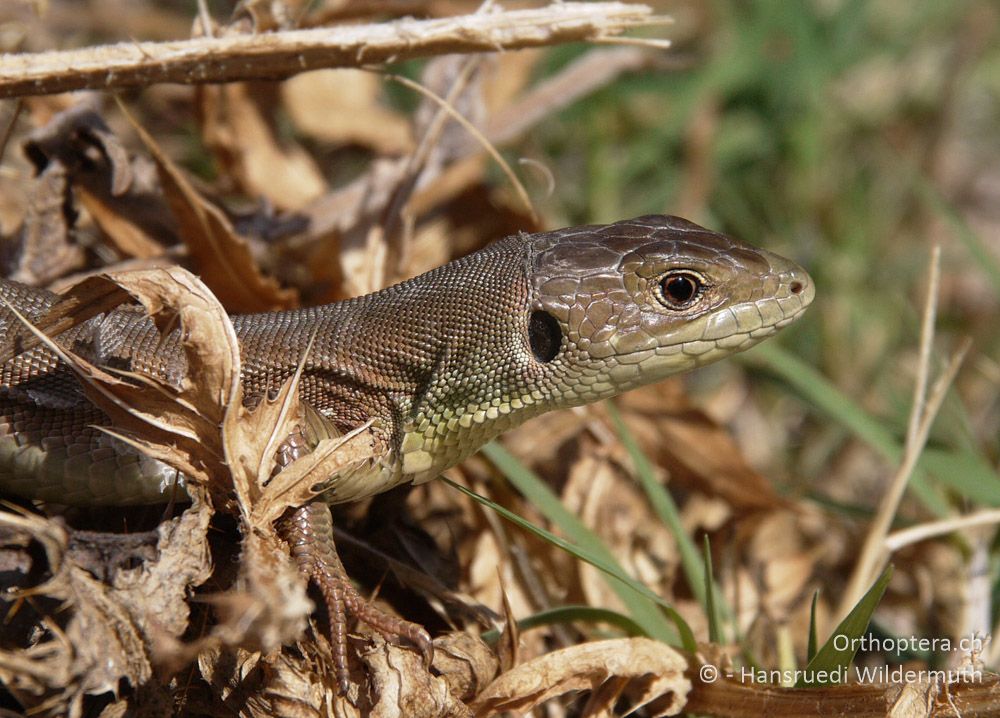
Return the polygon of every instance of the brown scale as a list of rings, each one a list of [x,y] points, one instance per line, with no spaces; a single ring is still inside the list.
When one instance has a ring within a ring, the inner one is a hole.
[[[369,484],[384,489],[402,482],[431,478],[501,432],[542,412],[596,401],[749,347],[799,315],[813,298],[812,283],[805,271],[787,260],[675,217],[649,216],[602,226],[588,226],[506,238],[477,253],[371,295],[322,307],[233,317],[241,347],[244,394],[251,403],[280,385],[294,372],[312,336],[316,336],[301,382],[300,398],[344,432],[377,418],[381,458]],[[0,489],[31,498],[109,505],[168,499],[157,492],[155,465],[88,426],[107,421],[86,401],[72,373],[42,347],[16,356],[0,370]],[[329,506],[315,502],[289,514],[280,525],[302,574],[319,585],[329,610],[339,683],[347,688],[346,613],[350,613],[383,632],[408,639],[430,658],[431,641],[421,627],[381,613],[365,602],[345,575],[334,545]],[[94,362],[146,372],[178,384],[186,372],[177,332],[165,338],[134,308],[124,308],[90,320],[58,338]],[[38,318],[55,299],[52,293],[0,280],[0,296],[31,318]],[[27,470],[14,461],[14,446],[40,449],[45,465]],[[0,346],[10,342],[19,324],[10,312],[0,309]],[[442,416],[464,419],[441,442],[421,443],[438,431]],[[294,435],[282,448],[284,462],[308,448]],[[109,469],[111,482],[80,466],[89,460]],[[406,449],[431,460],[412,463],[422,469],[405,472]],[[65,469],[71,464],[89,475],[86,479]],[[438,422],[426,435],[420,422]]]

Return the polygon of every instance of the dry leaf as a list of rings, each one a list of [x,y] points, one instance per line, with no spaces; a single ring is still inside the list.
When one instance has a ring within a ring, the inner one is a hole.
[[[127,152],[99,114],[95,111],[96,103],[91,98],[79,101],[48,119],[43,126],[31,133],[24,145],[25,154],[30,158],[38,172],[42,172],[51,162],[59,162],[71,173],[105,185],[111,195],[122,196],[134,182]]]
[[[200,654],[209,649],[214,650],[220,646],[259,651],[268,655],[302,637],[314,606],[307,596],[305,584],[293,562],[285,544],[277,539],[273,531],[263,534],[252,530],[244,532],[240,557],[239,573],[234,590],[210,598],[219,619],[208,636],[195,646]]]
[[[81,203],[96,223],[108,237],[113,245],[125,256],[143,259],[164,255],[165,249],[135,218],[120,210],[124,202],[117,199],[112,202],[106,197],[93,192],[84,186],[80,186],[77,191]]]
[[[313,497],[315,484],[325,484],[348,464],[363,463],[372,453],[366,426],[344,437],[320,436],[316,451],[302,457],[271,479],[277,445],[306,416],[315,422],[322,418],[299,406],[295,380],[286,383],[274,401],[263,400],[254,413],[244,410],[237,380],[240,365],[237,339],[227,315],[205,286],[183,269],[128,272],[88,279],[57,302],[51,315],[41,322],[62,330],[114,306],[129,295],[139,298],[162,330],[177,326],[178,317],[183,331],[167,334],[161,353],[186,366],[178,386],[165,379],[136,372],[113,376],[80,356],[65,352],[46,337],[44,341],[77,371],[88,395],[111,419],[115,428],[108,431],[136,448],[175,467],[191,479],[212,480],[217,494],[227,495],[233,487],[222,454],[239,457],[228,465],[243,480],[240,505],[246,520],[236,589],[211,599],[221,619],[206,636],[186,645],[176,640],[184,626],[167,631],[141,624],[130,633],[115,627],[115,635],[131,638],[121,654],[145,660],[126,675],[137,686],[151,676],[148,657],[140,649],[149,643],[156,647],[156,663],[169,673],[198,655],[232,648],[261,650],[268,654],[301,636],[312,608],[303,583],[283,543],[277,539],[271,522],[287,508]],[[171,627],[180,621],[169,617],[179,610],[186,622],[187,608],[181,597],[148,578],[133,590],[157,592],[174,603],[170,608],[159,605],[160,595],[143,596],[144,604],[162,615]],[[182,557],[199,549],[203,559],[194,565],[207,566],[205,542],[193,544],[175,532],[171,546]],[[86,603],[103,607],[100,581],[92,581]],[[174,563],[168,563],[168,575],[174,581],[187,575]],[[98,688],[109,690],[116,680],[111,677]],[[100,609],[109,614],[119,609],[113,605]],[[200,511],[206,526],[211,511]],[[118,618],[113,625],[132,626]],[[325,676],[333,686],[332,668]]]
[[[343,292],[348,296],[361,296],[378,290],[386,285],[388,249],[386,238],[381,227],[372,225],[362,234],[351,234],[341,236],[339,260],[343,282]]]
[[[110,374],[77,353],[67,352],[33,326],[30,330],[75,371],[88,398],[110,418],[114,428],[105,431],[174,468],[195,481],[206,481],[221,475],[223,452],[218,428],[230,405],[240,403],[239,371],[240,367],[239,345],[228,315],[211,293],[197,278],[179,267],[110,274],[91,278],[69,290],[55,306],[56,313],[50,322],[62,329],[92,315],[95,309],[106,310],[128,294],[138,299],[162,330],[174,327],[178,317],[184,332],[165,336],[161,356],[174,351],[174,361],[186,361],[186,371],[178,388],[164,378],[138,372]],[[216,479],[212,487],[223,494],[229,491],[228,481]],[[191,374],[199,377],[197,384],[190,379]]]
[[[103,312],[108,311],[131,299],[129,294],[115,284],[104,280],[86,279],[71,288],[72,292],[58,297],[43,315],[33,318],[33,327],[51,338]],[[5,363],[18,354],[38,346],[43,341],[31,331],[30,327],[23,325],[19,327],[11,326],[7,328],[0,354],[0,363]]]
[[[211,649],[202,652],[199,658],[199,666],[202,676],[213,687],[213,691],[227,706],[239,706],[239,715],[245,718],[270,718],[274,716],[306,716],[310,718],[331,715],[330,708],[334,706],[332,714],[348,718],[358,718],[359,712],[348,702],[337,698],[335,686],[324,684],[317,678],[322,675],[323,656],[314,651],[307,658],[284,652],[276,654],[268,659],[256,651]]]
[[[433,675],[427,670],[420,653],[387,643],[380,636],[373,636],[371,646],[360,654],[370,682],[370,694],[376,697],[373,705],[364,714],[373,718],[394,718],[398,716],[417,718],[433,718],[468,717],[472,715],[464,703],[451,694],[448,682],[442,678]]]
[[[208,579],[210,565],[207,536],[210,508],[200,504],[160,526],[156,559],[144,561],[135,568],[118,568],[110,584],[101,581],[75,563],[67,548],[68,534],[53,521],[32,515],[21,516],[0,512],[0,527],[25,532],[43,544],[53,576],[46,582],[22,593],[36,597],[34,606],[42,596],[58,600],[65,616],[69,616],[64,631],[52,631],[55,635],[20,652],[0,652],[0,678],[18,699],[41,715],[40,704],[47,704],[47,715],[82,715],[82,697],[118,690],[124,680],[137,689],[152,678],[153,657],[149,637],[151,632],[178,637],[188,628],[189,611],[187,601],[191,591]]]
[[[300,132],[320,141],[339,144],[355,144],[367,147],[380,155],[399,155],[412,149],[413,144],[408,118],[384,106],[380,102],[384,80],[372,73],[349,69],[330,69],[299,74],[282,83],[281,92],[291,120]]]
[[[292,377],[283,383],[274,396],[254,397],[257,406],[249,410],[240,403],[233,402],[223,420],[222,437],[226,463],[231,473],[239,507],[245,521],[252,525],[251,517],[260,503],[265,487],[275,472],[278,464],[278,452],[281,446],[303,423],[306,408],[299,401],[298,386],[305,357],[302,357],[298,369]],[[270,530],[265,521],[257,526]]]
[[[440,718],[471,715],[467,707],[453,695],[446,678],[433,676],[426,669],[420,656],[410,649],[390,644],[376,634],[368,636],[370,644],[359,653],[365,668],[352,664],[353,684],[368,687],[353,694],[350,700],[339,695],[329,642],[320,634],[313,640],[297,644],[297,651],[284,651],[267,656],[241,649],[230,652],[215,648],[204,651],[198,659],[202,675],[218,690],[221,698],[232,704],[238,701],[245,706],[241,714],[263,718],[276,715],[339,716],[346,718],[385,716],[415,718]],[[462,661],[461,651],[451,651],[447,645],[438,650],[460,654],[454,661]],[[466,665],[484,663],[479,657]],[[487,677],[481,672],[479,681]]]
[[[670,471],[671,478],[723,498],[739,512],[779,509],[788,505],[761,474],[750,467],[729,432],[692,404],[676,382],[664,382],[625,394],[621,401],[624,419],[640,441],[649,456],[657,458],[659,463]]]
[[[626,475],[606,457],[594,456],[587,452],[571,466],[562,494],[563,503],[601,538],[628,574],[635,577],[661,596],[670,597],[674,592],[673,584],[679,565],[676,543],[667,526],[653,513],[644,492],[634,479]],[[590,605],[626,610],[620,599],[608,582],[605,574],[589,564],[581,563],[578,568],[581,589]]]
[[[274,395],[261,398],[254,410],[248,410],[239,403],[233,403],[223,422],[223,442],[227,465],[231,471],[239,505],[244,518],[254,530],[270,532],[272,523],[289,508],[305,505],[323,491],[333,491],[340,501],[352,499],[355,491],[365,494],[370,487],[365,471],[374,456],[374,440],[366,424],[343,436],[330,421],[299,400],[298,387],[306,357],[302,357],[297,371]],[[275,474],[282,445],[289,437],[299,432],[310,450]],[[353,482],[356,474],[362,480]]]
[[[313,160],[301,147],[286,140],[280,146],[260,107],[252,96],[246,83],[232,83],[223,85],[202,85],[197,88],[197,104],[204,142],[229,177],[238,183],[243,193],[252,197],[263,196],[280,209],[297,210],[321,196],[326,191],[326,182]]]
[[[368,471],[376,455],[374,439],[367,424],[342,437],[322,439],[311,451],[280,472],[268,485],[264,492],[254,517],[254,524],[267,523],[276,520],[287,508],[303,505],[320,494],[328,491],[339,501],[346,501],[370,495],[372,491],[372,479]]]
[[[17,237],[10,243],[4,245],[3,268],[5,275],[16,281],[32,284],[45,284],[67,272],[77,269],[83,265],[84,255],[80,247],[71,243],[69,235],[72,224],[72,216],[68,212],[67,198],[70,194],[66,169],[58,160],[49,163],[39,177],[31,180],[28,191],[28,201],[25,216]]]
[[[520,632],[515,615],[507,596],[506,592],[502,592],[504,615],[504,622],[497,648],[497,653],[500,660],[501,669],[505,671],[510,669],[519,663]]]
[[[646,714],[655,718],[680,713],[692,683],[683,675],[688,664],[681,655],[665,644],[646,638],[624,638],[582,644],[546,654],[504,673],[482,692],[471,705],[475,716],[483,718],[507,711],[525,712],[549,699],[566,693],[584,690],[599,692],[605,684],[615,684],[615,689],[610,695],[603,693],[598,705],[592,699],[583,715],[593,716],[600,711],[609,710],[623,693],[629,696],[633,712],[646,705]]]
[[[217,424],[221,422],[228,407],[237,402],[239,397],[240,352],[239,343],[227,312],[203,282],[181,267],[110,273],[106,277],[141,302],[161,331],[175,327],[175,315],[182,328],[180,345],[187,363],[187,371],[183,377],[179,394],[180,400],[190,404],[196,412]]]
[[[462,700],[470,700],[480,693],[486,685],[493,681],[499,671],[499,663],[495,652],[479,638],[463,631],[453,631],[434,639],[434,651],[433,668],[448,685],[451,694]]]
[[[160,149],[149,134],[136,124],[135,129],[157,164],[164,193],[179,224],[180,235],[197,264],[199,274],[223,304],[233,311],[263,311],[292,307],[298,303],[295,291],[280,288],[274,280],[263,275],[252,256],[247,242],[235,232],[230,221],[218,207],[199,195],[180,170]]]
[[[774,511],[755,524],[752,535],[744,543],[746,561],[752,569],[758,584],[756,591],[762,604],[759,610],[779,624],[787,623],[791,614],[795,611],[805,612],[808,601],[803,599],[814,589],[812,585],[824,546],[807,535],[801,514],[790,511]],[[753,598],[752,594],[746,597],[748,602]]]
[[[127,257],[149,258],[163,253],[163,244],[173,240],[175,229],[166,217],[166,206],[159,192],[151,164],[144,158],[129,159],[128,153],[100,115],[92,107],[93,103],[84,100],[59,113],[42,127],[31,134],[25,143],[25,152],[32,160],[37,170],[43,173],[55,165],[65,167],[70,181],[77,191],[77,198],[120,253]]]

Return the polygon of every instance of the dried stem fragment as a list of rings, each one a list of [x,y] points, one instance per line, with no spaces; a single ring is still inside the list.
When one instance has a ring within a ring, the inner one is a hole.
[[[53,52],[0,55],[0,98],[47,94],[83,89],[109,90],[168,82],[188,84],[216,83],[250,79],[282,79],[308,70],[337,67],[357,67],[450,53],[494,52],[570,42],[606,40],[630,28],[669,22],[644,5],[609,2],[601,3],[559,3],[544,8],[494,12],[430,20],[404,19],[388,23],[283,31],[265,34],[194,38],[187,40],[155,43],[137,42]]]

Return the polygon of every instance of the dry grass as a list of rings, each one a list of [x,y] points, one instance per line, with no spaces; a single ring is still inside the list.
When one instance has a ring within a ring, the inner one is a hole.
[[[342,510],[340,545],[351,574],[406,618],[426,624],[436,638],[435,672],[428,673],[414,653],[362,632],[353,642],[359,706],[375,715],[491,715],[509,709],[556,715],[660,714],[678,708],[716,715],[815,715],[819,704],[856,715],[968,715],[996,708],[996,643],[959,650],[958,640],[991,633],[995,618],[1000,399],[1000,247],[996,245],[998,13],[990,2],[750,3],[708,11],[697,1],[646,10],[606,2],[456,16],[455,4],[431,1],[350,3],[350,19],[336,3],[261,3],[225,22],[192,34],[193,17],[161,2],[79,8],[57,1],[0,8],[0,50],[61,53],[0,59],[1,104],[0,223],[8,275],[61,289],[89,276],[128,269],[176,279],[196,296],[156,300],[166,306],[260,311],[339,300],[417,274],[515,231],[669,210],[792,256],[810,268],[818,285],[818,302],[799,326],[745,358],[629,394],[615,403],[542,416],[447,475],[532,525],[513,524],[443,481]],[[199,715],[358,712],[336,695],[325,634],[270,527],[283,506],[309,496],[306,465],[272,485],[270,442],[297,411],[292,390],[253,416],[235,411],[232,365],[191,351],[202,371],[180,397],[158,389],[156,405],[126,386],[131,410],[117,420],[207,488],[192,509],[45,510],[65,525],[23,507],[1,513],[7,621],[0,632],[2,699],[48,715],[124,711]],[[815,686],[806,691],[735,678],[709,682],[699,668],[752,665],[795,673],[856,603],[888,561],[896,567],[874,614],[870,637],[950,639],[954,650],[863,651],[853,666],[987,671],[975,682],[923,673],[885,685]],[[435,57],[441,52],[610,38],[674,11],[677,25],[635,32],[646,45],[670,38],[673,50],[575,46],[495,55]],[[94,558],[92,529],[136,536],[142,551]],[[319,471],[365,457],[364,433],[313,457]],[[77,289],[93,311],[126,297],[99,278]],[[382,70],[300,72],[302,57],[326,67],[426,57]],[[98,93],[41,96],[67,87],[137,87],[117,103]],[[228,337],[222,309],[184,325],[214,327],[196,336]],[[163,420],[195,428],[195,437],[169,438]],[[178,263],[194,271],[205,284],[170,269]]]

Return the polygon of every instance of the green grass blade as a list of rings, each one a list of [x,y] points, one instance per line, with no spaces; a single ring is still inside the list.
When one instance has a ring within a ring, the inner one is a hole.
[[[508,479],[540,511],[573,541],[568,541],[535,525],[501,506],[453,482],[448,483],[522,528],[535,534],[600,570],[610,579],[608,583],[626,606],[630,616],[648,636],[676,645],[679,641],[687,650],[689,641],[693,643],[693,634],[673,608],[646,586],[628,576],[598,536],[592,532],[575,516],[564,507],[559,499],[540,478],[498,444],[490,443],[481,449]],[[677,629],[670,625],[668,619],[674,623]]]
[[[938,481],[956,491],[967,499],[987,506],[1000,507],[1000,476],[980,454],[969,450],[949,451],[928,448],[924,450],[918,464],[934,475]]]
[[[858,640],[865,634],[872,616],[886,589],[892,574],[891,564],[882,573],[872,586],[838,626],[824,644],[809,662],[802,677],[795,686],[804,687],[828,684],[821,677],[825,676],[845,675],[857,651]]]
[[[766,343],[755,348],[753,352],[744,356],[745,361],[762,367],[778,376],[794,388],[816,407],[841,424],[893,463],[898,463],[902,455],[902,449],[893,434],[885,428],[811,366],[778,345]],[[950,509],[946,504],[928,484],[922,471],[914,471],[909,486],[929,511],[939,517],[948,516]]]
[[[703,573],[705,581],[704,586],[706,601],[705,606],[709,627],[709,639],[711,643],[718,644],[723,643],[720,617],[717,608],[714,575],[711,554],[710,540],[707,534],[703,536],[703,550],[704,564]]]
[[[702,567],[703,560],[693,542],[684,530],[678,509],[672,497],[660,484],[656,477],[652,464],[642,451],[622,420],[618,411],[610,401],[605,404],[615,431],[632,460],[638,480],[650,501],[654,511],[663,523],[669,528],[677,543],[680,554],[682,566],[692,591],[702,606],[707,605],[704,587],[705,579]]]
[[[924,175],[918,174],[915,180],[917,190],[927,204],[952,227],[959,240],[963,243],[973,260],[969,265],[981,268],[991,282],[997,295],[1000,296],[1000,263],[977,233],[973,231],[966,221],[942,195],[935,185]]]
[[[784,379],[818,408],[839,422],[894,464],[902,457],[902,447],[891,433],[811,367],[774,344],[760,346],[748,357],[750,361],[763,367]],[[989,506],[1000,507],[1000,477],[987,460],[977,453],[967,449],[955,451],[927,448],[922,454],[910,483],[916,495],[932,513],[940,517],[950,515],[950,508],[928,484],[925,472],[932,474],[937,481],[959,492],[964,498]]]
[[[818,600],[819,596],[819,590],[814,592],[811,604],[808,642],[807,649],[807,664],[814,659],[818,649],[818,630],[816,618]]]
[[[704,559],[682,525],[679,511],[671,495],[658,481],[652,464],[641,449],[622,419],[617,409],[610,401],[606,405],[614,429],[633,462],[637,477],[648,498],[653,509],[659,518],[671,531],[679,548],[682,567],[692,591],[708,616],[712,615],[708,602],[707,582],[712,580],[710,575],[706,575],[704,568]],[[721,614],[729,615],[728,607],[720,601],[717,605]],[[714,594],[721,596],[717,586]]]

